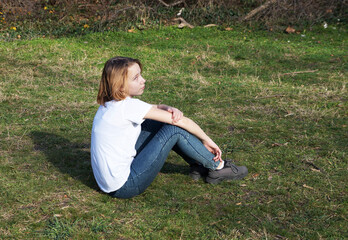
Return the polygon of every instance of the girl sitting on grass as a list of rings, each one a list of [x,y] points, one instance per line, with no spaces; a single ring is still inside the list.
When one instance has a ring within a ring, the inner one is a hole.
[[[247,175],[248,171],[244,165],[240,167],[221,159],[221,150],[194,121],[186,117],[176,108],[164,105],[152,105],[132,97],[143,95],[146,80],[142,76],[142,66],[139,60],[125,57],[114,57],[106,62],[102,74],[97,100],[100,105],[94,118],[91,139],[91,162],[95,179],[101,190],[113,197],[122,198],[130,198],[141,194],[153,181],[161,169],[169,153],[172,149],[181,156],[190,166],[190,176],[195,180],[206,176],[206,182],[215,184],[228,179],[241,179]]]

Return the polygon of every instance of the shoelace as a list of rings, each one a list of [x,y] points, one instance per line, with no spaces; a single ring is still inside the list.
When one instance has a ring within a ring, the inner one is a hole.
[[[225,167],[230,167],[232,171],[236,174],[238,173],[238,169],[236,165],[235,165],[231,162],[230,161],[226,161],[225,163]]]

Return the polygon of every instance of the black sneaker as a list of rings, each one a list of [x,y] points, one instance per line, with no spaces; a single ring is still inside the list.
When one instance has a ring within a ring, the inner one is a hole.
[[[194,181],[198,181],[201,178],[207,177],[209,170],[202,165],[197,164],[193,164],[191,165],[190,166],[190,170],[189,175]]]
[[[205,181],[212,184],[216,184],[222,181],[227,180],[236,180],[244,178],[248,173],[248,169],[244,166],[237,166],[232,163],[233,162],[226,160],[223,168],[219,170],[209,170],[208,175]]]

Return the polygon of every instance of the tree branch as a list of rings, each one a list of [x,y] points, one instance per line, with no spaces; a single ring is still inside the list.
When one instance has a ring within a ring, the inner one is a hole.
[[[178,5],[185,2],[183,1],[185,0],[181,0],[170,4],[165,3],[163,0],[158,0],[158,1],[167,7],[172,7]]]
[[[184,28],[186,26],[190,28],[194,28],[194,26],[185,21],[182,17],[178,17],[180,18],[174,18],[173,21],[177,21],[181,24],[178,25],[179,28]]]
[[[246,21],[253,17],[254,16],[261,11],[262,11],[268,8],[272,5],[278,1],[276,0],[270,0],[268,1],[264,4],[249,12],[242,20],[242,21]]]

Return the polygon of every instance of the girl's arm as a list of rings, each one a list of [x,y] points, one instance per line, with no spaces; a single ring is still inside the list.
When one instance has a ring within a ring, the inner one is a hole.
[[[152,105],[158,108],[159,109],[160,109],[170,112],[172,115],[172,122],[175,123],[179,121],[183,116],[183,114],[179,109],[169,106],[162,104],[158,105]]]
[[[148,112],[145,116],[144,118],[146,119],[150,119],[170,124],[180,127],[184,129],[199,138],[207,149],[215,155],[214,161],[222,161],[221,156],[221,151],[219,147],[213,142],[213,140],[209,138],[206,134],[195,122],[188,118],[183,116],[177,121],[176,120],[176,123],[172,117],[172,113],[168,111],[164,110],[158,108],[155,104]]]

